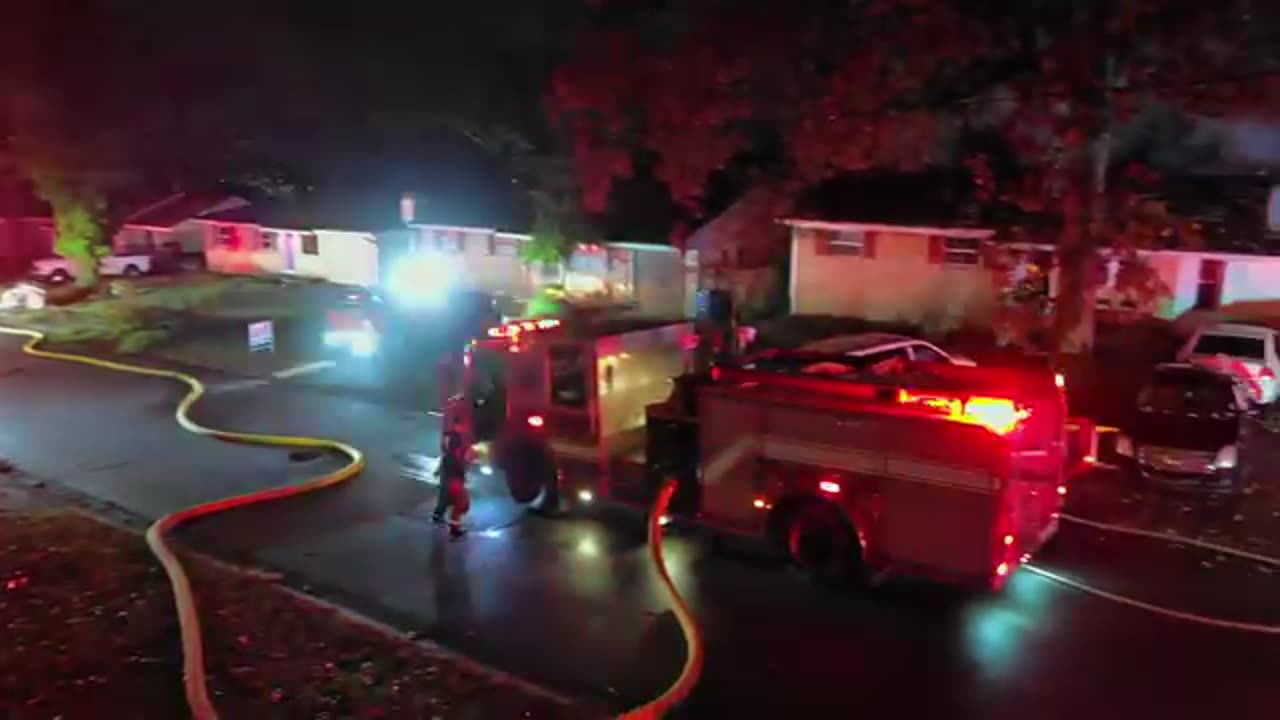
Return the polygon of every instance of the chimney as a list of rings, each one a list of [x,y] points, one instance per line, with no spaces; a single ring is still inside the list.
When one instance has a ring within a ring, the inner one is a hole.
[[[406,192],[401,194],[400,203],[400,216],[403,223],[408,224],[415,221],[416,217],[416,197],[411,193]]]

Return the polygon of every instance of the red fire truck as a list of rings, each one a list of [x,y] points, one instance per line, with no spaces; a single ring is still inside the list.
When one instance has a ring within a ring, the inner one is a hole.
[[[769,363],[688,373],[692,329],[687,323],[621,328],[537,318],[494,328],[465,352],[461,392],[479,438],[494,438],[494,458],[517,500],[550,509],[608,501],[648,506],[663,481],[674,478],[680,483],[671,509],[713,530],[771,540],[794,562],[822,580],[904,573],[999,589],[1013,571],[1054,534],[1065,494],[1066,412],[1064,395],[1052,372],[909,364],[881,376],[854,369],[842,374],[838,359],[772,355]]]

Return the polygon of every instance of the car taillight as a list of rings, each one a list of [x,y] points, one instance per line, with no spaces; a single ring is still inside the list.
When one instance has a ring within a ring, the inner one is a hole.
[[[531,415],[527,418],[527,422],[530,427],[537,429],[544,427],[545,421],[541,415]]]

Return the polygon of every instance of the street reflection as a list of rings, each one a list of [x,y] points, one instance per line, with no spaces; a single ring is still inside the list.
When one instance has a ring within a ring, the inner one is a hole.
[[[1026,572],[1015,574],[999,596],[978,600],[964,610],[963,625],[966,652],[984,674],[993,679],[1006,678],[1024,658],[1026,647],[1031,636],[1043,631],[1049,621],[1047,617],[1052,587],[1049,583]]]

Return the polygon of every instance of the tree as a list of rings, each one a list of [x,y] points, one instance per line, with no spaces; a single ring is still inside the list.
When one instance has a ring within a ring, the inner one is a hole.
[[[733,3],[726,0],[695,0],[654,10],[655,4],[605,0],[574,61],[561,66],[550,91],[551,115],[571,137],[586,209],[603,209],[612,182],[629,174],[638,152],[660,156],[658,171],[677,203],[700,212],[708,188],[743,158],[753,158],[746,171],[799,191],[836,174],[873,168],[910,169],[939,164],[969,164],[979,201],[985,206],[1014,205],[1050,229],[1056,241],[1061,293],[1052,318],[1056,345],[1073,352],[1091,344],[1093,274],[1098,248],[1114,239],[1115,211],[1128,203],[1129,192],[1113,184],[1130,164],[1121,139],[1136,117],[1155,104],[1201,114],[1280,112],[1280,47],[1276,4],[1244,0],[1227,9],[1194,0],[861,0],[854,2]],[[994,164],[985,152],[970,152],[966,141],[972,135],[992,137],[1009,162]]]
[[[283,144],[287,114],[312,110],[298,102],[275,101],[272,113],[262,113],[263,97],[277,97],[297,84],[288,81],[290,36],[264,34],[259,25],[238,20],[235,12],[216,14],[199,23],[190,22],[184,7],[124,0],[112,3],[80,3],[68,8],[56,3],[26,3],[6,14],[0,45],[0,98],[0,122],[16,167],[53,211],[56,233],[54,251],[77,264],[77,280],[90,284],[97,278],[96,257],[106,251],[104,242],[128,213],[176,190],[206,187],[221,179],[242,179],[271,191],[288,190],[289,181],[263,147]],[[259,53],[268,60],[251,69],[226,61],[230,57],[248,63]],[[234,54],[218,50],[235,47]]]
[[[98,260],[110,251],[104,240],[113,223],[107,212],[109,195],[133,180],[126,163],[119,158],[117,140],[108,133],[80,136],[67,129],[60,112],[45,97],[29,91],[17,105],[13,144],[17,161],[31,181],[37,195],[49,205],[53,216],[55,235],[53,252],[73,263],[77,284],[90,287],[96,283],[99,275]]]
[[[530,240],[522,245],[520,250],[521,258],[526,264],[558,264],[569,259],[577,245],[591,238],[585,222],[577,208],[575,197],[545,192],[534,192],[535,214]]]

